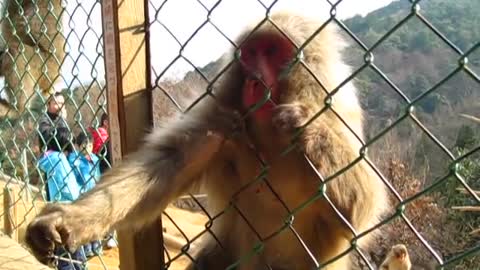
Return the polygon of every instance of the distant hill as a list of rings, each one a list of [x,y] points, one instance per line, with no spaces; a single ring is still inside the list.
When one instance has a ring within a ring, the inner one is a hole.
[[[446,147],[451,150],[459,144],[458,138],[464,136],[463,131],[469,130],[469,140],[479,135],[478,126],[460,117],[461,113],[479,115],[480,103],[480,24],[480,0],[425,0],[420,2],[418,14],[428,22],[425,23],[415,15],[407,19],[412,10],[412,4],[408,1],[396,1],[385,7],[372,12],[364,17],[356,16],[343,22],[369,49],[404,19],[406,21],[371,51],[374,56],[374,65],[407,97],[412,100],[439,83],[445,80],[437,89],[424,97],[416,104],[415,116]],[[384,79],[370,68],[366,68],[355,79],[362,98],[362,104],[367,112],[367,138],[377,134],[389,123],[399,118],[406,111],[407,103]],[[390,132],[395,139],[400,150],[398,154],[417,171],[423,171],[430,180],[443,174],[447,168],[448,156],[410,119],[408,118]],[[346,50],[346,60],[357,69],[364,63],[365,51],[352,39],[348,37],[353,45]],[[456,50],[464,53],[471,51],[468,56],[468,68],[477,74],[471,76],[459,67],[461,57]],[[431,25],[447,39],[450,45],[440,38],[427,24]]]
[[[375,63],[409,98],[414,98],[437,83],[456,68],[460,59],[459,55],[451,48],[419,19],[414,16],[405,23],[373,50],[375,57]],[[480,8],[480,1],[476,0],[426,0],[420,2],[420,14],[455,46],[465,52],[480,42],[480,16],[478,12]],[[412,5],[407,1],[395,1],[389,5],[373,12],[364,17],[356,16],[344,22],[366,46],[371,47],[391,29],[408,15],[412,9]],[[426,97],[419,105],[423,112],[432,113],[443,103],[452,106],[461,106],[465,98],[477,98],[480,92],[474,90],[479,88],[479,84],[461,72],[455,76],[436,92]],[[382,96],[369,94],[385,87],[378,75],[365,72],[358,77],[367,97],[365,104],[368,109],[380,114],[387,111],[391,111],[397,107],[388,100],[380,101]],[[473,70],[480,71],[480,48],[469,55],[469,65]],[[354,50],[349,52],[353,60],[363,53],[358,50]]]

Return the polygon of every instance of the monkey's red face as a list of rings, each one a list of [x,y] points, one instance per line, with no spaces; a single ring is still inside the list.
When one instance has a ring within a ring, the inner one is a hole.
[[[270,89],[270,97],[265,104],[256,110],[254,114],[257,120],[266,120],[270,119],[272,110],[275,105],[279,101],[280,91],[279,76],[288,63],[293,58],[295,52],[295,48],[288,39],[280,35],[272,34],[264,34],[255,37],[246,42],[241,48],[241,55],[240,60],[245,76],[245,81],[242,94],[243,100],[243,105],[248,108],[250,106],[263,103]]]

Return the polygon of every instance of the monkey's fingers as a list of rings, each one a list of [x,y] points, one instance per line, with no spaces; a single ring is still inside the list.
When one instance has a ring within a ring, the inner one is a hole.
[[[290,133],[295,131],[295,129],[302,127],[308,120],[309,115],[308,114],[308,110],[304,105],[298,104],[283,104],[276,107],[275,106],[274,115],[272,118],[272,123],[279,131],[284,132]]]
[[[58,226],[57,229],[58,232],[61,237],[61,243],[63,243],[65,247],[70,253],[74,253],[77,249],[78,248],[78,244],[75,237],[74,236],[72,231],[70,227],[64,226]]]
[[[187,157],[186,163],[188,164],[202,166],[198,164],[203,164],[208,160],[218,151],[225,140],[224,137],[214,132],[208,131],[206,137],[200,139],[200,141],[188,151],[190,153]]]
[[[241,133],[245,130],[245,121],[239,111],[218,107],[216,112],[209,121],[211,121],[210,125],[212,125],[215,127],[215,131],[220,132],[224,137],[229,138],[234,137]]]
[[[47,265],[52,263],[54,259],[54,254],[55,244],[62,244],[62,238],[58,230],[62,226],[63,220],[62,216],[58,213],[49,213],[49,214],[35,218],[28,226],[26,232],[26,242],[36,258],[42,263]]]

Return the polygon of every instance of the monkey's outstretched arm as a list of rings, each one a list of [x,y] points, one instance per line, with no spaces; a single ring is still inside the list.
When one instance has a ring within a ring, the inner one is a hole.
[[[192,184],[203,172],[211,159],[220,149],[225,138],[236,128],[234,123],[238,123],[233,114],[223,114],[217,112],[211,117],[203,117],[198,121],[190,119],[182,119],[181,123],[155,132],[148,137],[146,143],[142,148],[105,174],[97,186],[72,204],[52,204],[45,207],[39,215],[29,224],[26,234],[26,241],[39,261],[46,263],[51,261],[55,243],[62,243],[72,250],[81,243],[103,235],[113,226],[118,227],[131,225],[138,226],[153,220],[159,216],[169,202]]]

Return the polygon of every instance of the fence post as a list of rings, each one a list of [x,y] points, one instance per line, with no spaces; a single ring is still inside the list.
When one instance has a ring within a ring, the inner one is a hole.
[[[147,13],[148,1],[140,0],[107,0],[102,2],[103,15],[106,73],[108,100],[108,106],[113,165],[125,155],[137,149],[142,140],[145,133],[152,125],[152,102],[150,84],[150,73],[147,35],[145,30],[148,25],[148,18]],[[164,260],[161,218],[157,222],[135,234],[131,231],[119,231],[118,236],[120,252],[120,270],[152,270],[164,269]]]
[[[24,183],[26,188],[20,191],[23,195],[24,199],[28,201],[30,200],[30,188],[29,190],[30,184],[30,175],[28,165],[27,153],[27,149],[25,148],[24,148],[21,153],[21,163],[22,169],[23,175],[22,173]]]
[[[4,216],[4,229],[6,234],[13,239],[18,242],[18,231],[17,224],[18,226],[17,217],[17,209],[16,202],[15,193],[12,189],[7,186],[5,186],[3,190],[3,194]]]

